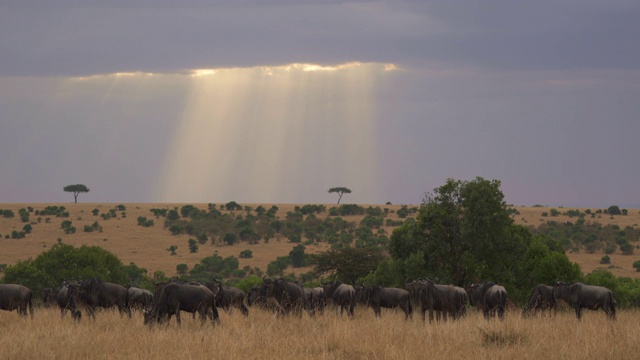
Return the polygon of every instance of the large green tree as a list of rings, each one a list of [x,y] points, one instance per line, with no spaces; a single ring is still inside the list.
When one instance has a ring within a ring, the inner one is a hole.
[[[56,244],[49,250],[42,253],[35,258],[19,262],[5,268],[3,282],[23,284],[28,287],[38,295],[43,288],[59,286],[63,280],[84,279],[97,277],[105,281],[123,284],[128,283],[130,271],[135,270],[133,266],[125,267],[115,255],[108,251],[96,246],[82,246],[76,249],[73,245]],[[142,269],[138,270],[147,271]]]
[[[62,188],[66,192],[72,192],[74,196],[74,202],[77,203],[77,199],[79,194],[82,193],[86,193],[90,191],[90,190],[86,185],[80,184],[77,184],[73,185],[68,185]]]
[[[424,254],[425,265],[431,275],[443,282],[450,282],[461,286],[476,280],[513,281],[513,270],[527,249],[529,232],[515,224],[508,213],[499,180],[486,180],[480,177],[471,181],[448,179],[446,183],[427,194],[417,216],[415,224],[409,223],[397,229],[392,235],[390,249],[393,257],[406,259],[410,255],[420,251]]]

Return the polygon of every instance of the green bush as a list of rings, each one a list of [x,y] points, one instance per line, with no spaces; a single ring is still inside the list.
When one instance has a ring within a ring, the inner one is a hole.
[[[240,258],[251,258],[253,257],[252,250],[248,249],[241,251],[239,255]]]
[[[611,264],[611,260],[609,256],[607,255],[606,255],[602,257],[600,261],[600,264]]]

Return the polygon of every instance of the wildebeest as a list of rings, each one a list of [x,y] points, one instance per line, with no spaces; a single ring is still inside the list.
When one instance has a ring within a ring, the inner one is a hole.
[[[86,307],[87,315],[95,319],[95,309],[99,307],[106,308],[117,307],[121,314],[127,314],[131,318],[131,312],[128,305],[128,291],[124,286],[117,284],[105,282],[97,278],[92,278],[82,282],[80,285],[80,298]]]
[[[26,316],[28,309],[32,319],[34,317],[32,299],[32,293],[30,289],[25,286],[17,284],[0,284],[0,309],[2,310],[11,311],[16,310],[20,316]]]
[[[249,311],[245,305],[244,302],[246,296],[244,292],[237,288],[229,286],[223,285],[220,281],[216,279],[213,283],[207,285],[208,287],[214,283],[218,286],[218,289],[216,297],[216,305],[218,308],[222,308],[228,313],[230,313],[233,306],[234,307],[239,308],[243,315],[248,316]]]
[[[298,284],[291,282],[289,282],[281,278],[275,280],[264,278],[261,293],[267,300],[267,304],[275,309],[280,314],[289,315],[292,311],[300,316],[305,305],[304,292],[303,288]]]
[[[128,305],[129,309],[144,310],[142,311],[150,310],[153,304],[153,293],[148,290],[137,287],[132,285],[128,285],[124,287],[127,288],[128,294]]]
[[[412,315],[413,310],[409,292],[403,289],[388,287],[384,287],[376,285],[374,286],[369,286],[364,289],[364,293],[366,294],[367,305],[373,309],[374,313],[377,317],[381,317],[381,308],[393,308],[400,307],[405,314],[405,318],[409,319]]]
[[[581,319],[581,309],[586,308],[590,310],[595,310],[602,309],[610,319],[615,319],[616,310],[615,309],[615,301],[612,292],[607,288],[599,286],[588,285],[579,282],[572,284],[556,281],[553,291],[554,298],[564,300],[574,308],[578,319]]]
[[[450,315],[452,319],[456,319],[466,314],[466,303],[467,299],[466,292],[462,288],[452,285],[436,284],[433,280],[426,279],[424,280],[416,281],[411,284],[412,291],[417,292],[417,297],[421,306],[422,321],[425,322],[425,316],[427,309],[429,312],[429,319],[431,323],[434,318],[433,311],[435,311],[438,322],[441,315],[445,322]]]
[[[168,283],[161,288],[154,300],[154,305],[152,309],[144,315],[144,323],[150,325],[161,322],[167,314],[169,322],[172,315],[176,315],[177,325],[181,325],[180,311],[184,311],[192,313],[198,312],[202,322],[206,321],[207,314],[209,314],[213,323],[219,323],[219,314],[215,304],[216,293],[204,286],[176,283]]]
[[[526,306],[525,307],[522,314],[524,317],[528,316],[532,314],[535,315],[539,311],[548,310],[550,314],[556,311],[558,307],[556,300],[553,294],[553,288],[554,287],[542,284],[538,284],[535,288],[530,296]]]
[[[57,290],[53,288],[44,288],[42,291],[42,298],[44,307],[47,308],[57,305],[56,297],[58,290]]]
[[[354,317],[354,310],[356,302],[356,295],[354,287],[352,285],[344,284],[338,281],[330,282],[323,285],[325,296],[327,300],[331,300],[336,307],[340,307],[341,310],[340,313],[343,314],[346,308],[348,316]]]
[[[314,288],[303,288],[304,292],[305,300],[305,307],[310,315],[313,316],[317,312],[323,313],[324,309],[326,305],[326,299],[324,293],[324,289],[321,287],[316,287]]]
[[[56,295],[56,300],[61,312],[61,315],[63,318],[67,311],[70,311],[74,319],[80,320],[81,314],[77,307],[79,299],[80,283],[79,281],[63,281],[59,290]]]
[[[263,306],[266,304],[266,300],[264,296],[261,293],[262,284],[257,284],[252,286],[249,292],[249,294],[247,298],[247,302],[249,306],[255,306],[253,305]]]
[[[469,300],[471,305],[474,306],[483,312],[484,317],[488,319],[497,312],[499,318],[503,319],[507,298],[507,292],[505,288],[492,282],[489,282],[481,284],[471,284],[469,287]]]

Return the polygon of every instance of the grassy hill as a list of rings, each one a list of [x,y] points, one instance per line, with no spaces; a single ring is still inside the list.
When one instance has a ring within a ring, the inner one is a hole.
[[[58,242],[79,246],[84,245],[99,246],[114,253],[126,264],[133,262],[152,273],[159,270],[170,276],[175,274],[177,265],[183,263],[191,268],[203,258],[216,253],[222,257],[233,256],[238,257],[241,251],[248,249],[254,254],[252,258],[240,258],[240,268],[248,266],[266,270],[267,264],[279,256],[286,256],[296,244],[278,234],[267,243],[261,240],[256,244],[241,243],[227,246],[220,238],[210,240],[195,253],[189,252],[188,241],[193,235],[174,235],[163,226],[164,217],[155,218],[151,209],[178,209],[187,204],[107,204],[83,203],[78,204],[0,204],[0,210],[11,210],[16,216],[7,218],[0,215],[0,264],[8,265],[36,256]],[[568,252],[569,258],[581,265],[583,272],[588,273],[598,268],[606,268],[618,276],[640,277],[632,266],[633,262],[640,259],[640,255],[622,255],[619,250],[610,255],[612,264],[604,266],[599,263],[604,253]],[[561,214],[551,217],[552,207],[514,207],[515,211],[513,217],[516,223],[528,226],[536,227],[550,220],[560,223],[575,222],[576,218]],[[637,229],[640,222],[640,211],[630,208],[627,215],[612,216],[603,213],[595,214],[596,209],[590,209],[594,214],[586,218],[586,222],[596,222],[602,225],[617,225],[622,229],[629,227]],[[397,211],[401,209],[401,205],[371,205],[388,211],[385,219],[400,221]],[[49,206],[63,206],[69,217],[38,214]],[[279,208],[275,216],[282,218],[295,209],[296,204],[275,204]],[[320,243],[306,246],[306,253],[317,253],[329,248],[328,244]],[[24,238],[10,238],[13,232],[20,233],[27,223],[33,228]],[[366,215],[346,215],[342,219],[358,224]],[[62,227],[63,221],[70,221],[76,232],[67,235]],[[153,226],[145,227],[138,225],[139,216],[155,221]],[[21,222],[20,209],[28,209],[29,222]],[[273,204],[240,204],[254,209],[260,205],[270,209]],[[244,210],[220,210],[233,215],[242,214]],[[394,226],[382,226],[386,235],[390,236]],[[177,246],[176,255],[172,256],[167,249],[173,245]],[[207,210],[209,204],[191,204],[199,209]],[[328,217],[327,211],[316,215],[320,218]],[[629,239],[635,247],[638,239]],[[327,210],[336,205],[325,204]],[[85,227],[92,228],[92,232],[85,232]],[[567,210],[558,208],[560,214]],[[584,213],[588,209],[576,209]]]

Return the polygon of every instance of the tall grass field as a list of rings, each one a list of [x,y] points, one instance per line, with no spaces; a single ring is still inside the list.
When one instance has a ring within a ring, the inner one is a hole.
[[[640,310],[620,310],[615,321],[608,320],[603,312],[585,311],[582,321],[577,320],[573,311],[563,311],[552,317],[535,317],[523,319],[519,311],[507,313],[504,320],[486,320],[472,308],[464,319],[423,325],[419,312],[415,312],[412,320],[405,321],[403,312],[383,311],[381,318],[376,318],[371,309],[359,306],[353,319],[338,315],[329,308],[324,314],[278,317],[266,310],[251,308],[249,316],[245,317],[238,311],[228,314],[221,310],[221,325],[214,325],[208,321],[204,324],[183,312],[181,328],[173,318],[170,324],[151,328],[143,324],[143,315],[136,311],[131,319],[112,311],[100,311],[94,321],[85,317],[77,323],[68,315],[63,319],[57,309],[36,308],[34,319],[19,317],[16,312],[0,311],[0,359],[323,359],[639,359],[640,341],[637,334],[640,327]]]

